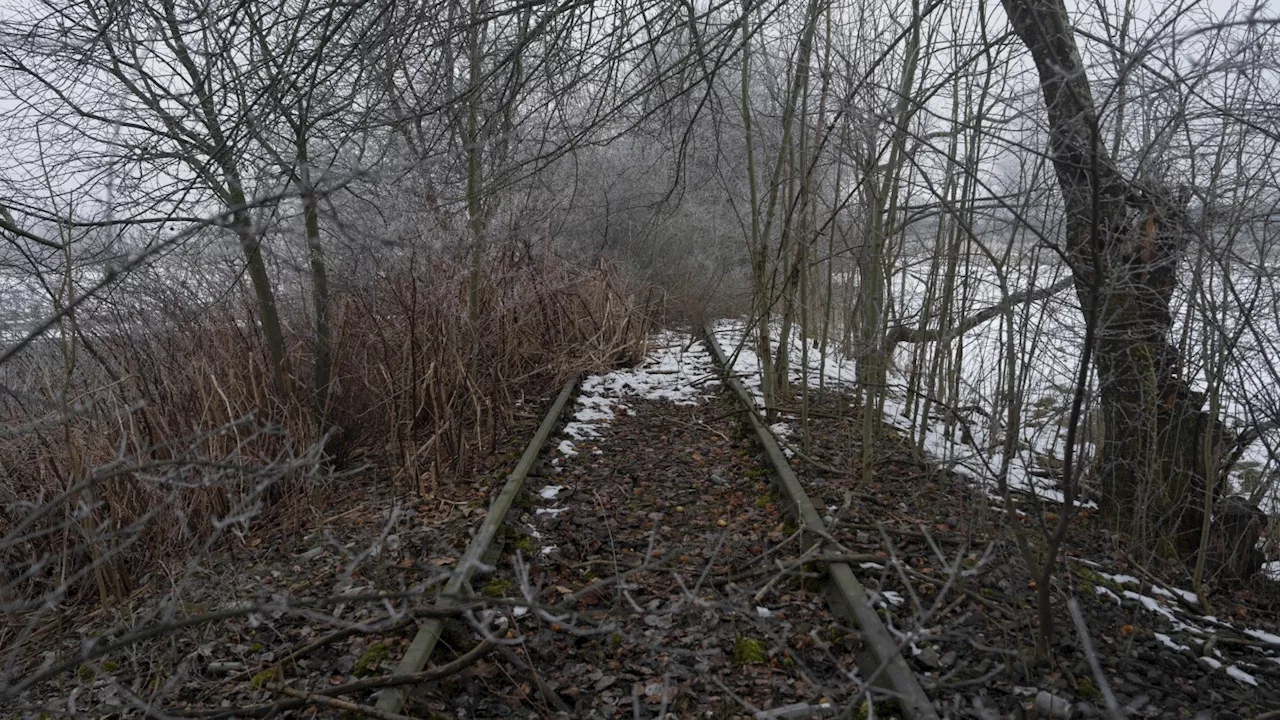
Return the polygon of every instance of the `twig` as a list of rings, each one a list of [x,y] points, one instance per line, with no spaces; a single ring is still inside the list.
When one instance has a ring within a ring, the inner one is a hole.
[[[67,657],[58,663],[6,688],[0,688],[0,699],[15,697],[24,690],[76,667],[81,664],[115,652],[131,645],[179,630],[223,621],[278,608],[286,612],[327,604],[408,597],[418,593],[375,594],[340,596],[310,599],[301,599],[281,604],[259,604],[253,603],[210,613],[156,624],[126,634],[113,641],[90,646],[76,655]],[[472,608],[464,605],[456,607],[425,606],[415,609],[414,614],[431,617],[452,617]]]
[[[1114,720],[1123,720],[1124,715],[1112,690],[1100,664],[1077,600],[1072,596],[1067,604],[1084,652],[1092,673],[1105,700],[1108,712]]]
[[[406,615],[385,628],[373,628],[377,624],[392,619],[388,616],[374,623],[367,623],[355,624],[334,630],[291,651],[282,658],[270,665],[281,667],[314,651],[319,648],[338,641],[357,633],[367,631],[371,632],[390,633],[399,629],[412,622],[414,618],[410,615]],[[247,671],[229,679],[233,681],[240,681],[250,676],[251,672]]]
[[[509,646],[501,646],[501,651],[505,659],[517,668],[529,672],[532,679],[539,692],[547,703],[552,706],[559,712],[567,713],[571,710],[558,695],[545,684],[532,662],[524,663]],[[526,645],[526,653],[529,651]]]
[[[425,683],[452,675],[465,669],[485,655],[499,643],[490,638],[486,638],[471,650],[447,664],[430,669],[412,673],[389,675],[365,679],[327,688],[321,691],[324,695],[340,695],[359,691]]]
[[[410,716],[385,712],[372,707],[338,699],[310,693],[274,683],[267,683],[262,686],[273,692],[300,699],[308,704],[320,705],[383,720],[418,720]]]
[[[377,677],[325,688],[314,694],[325,696],[342,695],[365,690],[425,683],[447,677],[467,668],[498,644],[490,638],[486,638],[479,645],[453,661],[442,666],[415,673]],[[181,710],[180,714],[196,717],[212,718],[233,717],[259,717],[305,706],[308,702],[300,699],[286,700],[243,708]]]
[[[951,689],[968,686],[985,684],[1005,671],[1007,667],[1005,663],[1000,662],[990,671],[979,677],[964,680],[939,683],[934,687],[941,689],[942,688]]]

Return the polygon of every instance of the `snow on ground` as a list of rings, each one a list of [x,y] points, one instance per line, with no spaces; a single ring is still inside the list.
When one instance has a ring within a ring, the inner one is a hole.
[[[1252,629],[1246,629],[1245,633],[1266,644],[1280,647],[1280,636],[1260,630]]]
[[[1157,632],[1153,635],[1159,642],[1173,650],[1190,652],[1192,650],[1189,646],[1174,642],[1170,636],[1162,633]]]
[[[1048,473],[1037,467],[1042,457],[1062,459],[1069,406],[1078,371],[1084,324],[1074,293],[1068,288],[1053,297],[1015,307],[1015,336],[1022,358],[1030,358],[1020,370],[1023,405],[1018,451],[1009,460],[1009,485],[1054,501],[1062,499]],[[949,423],[933,417],[919,442],[931,455],[962,473],[984,482],[990,480],[1002,465],[999,409],[992,407],[992,399],[1000,396],[1007,339],[1004,321],[999,316],[966,332],[952,343],[964,347],[955,412]],[[1226,303],[1215,322],[1223,336],[1237,338],[1223,376],[1222,414],[1227,427],[1240,428],[1272,415],[1280,403],[1280,390],[1270,369],[1280,354],[1280,314],[1271,310],[1280,304],[1280,275],[1240,270],[1231,277],[1242,298],[1257,298],[1257,312],[1243,313]],[[989,263],[965,259],[961,268],[963,301],[969,312],[998,303],[1010,293],[1051,286],[1068,276],[1060,262],[1008,264],[1003,283]],[[889,281],[893,299],[889,325],[918,327],[927,297],[929,257],[896,270]],[[884,421],[907,431],[911,429],[905,390],[917,346],[901,342],[893,356]],[[1263,441],[1251,443],[1232,472],[1236,492],[1248,493],[1262,480],[1280,471]],[[821,361],[811,352],[809,378],[842,385],[854,379],[854,362],[830,356]],[[731,352],[743,335],[742,322],[719,324],[726,351]],[[745,375],[759,371],[753,343],[740,354],[735,370]],[[1263,510],[1280,514],[1279,482],[1259,499]],[[1205,387],[1204,369],[1193,362],[1186,370],[1197,388]],[[1200,347],[1202,328],[1197,323],[1184,334],[1189,347]],[[1185,313],[1175,301],[1175,335],[1182,337]],[[791,367],[801,368],[800,352],[794,352]],[[1279,429],[1266,438],[1273,446],[1280,438]],[[759,379],[746,380],[759,396]],[[936,302],[928,322],[936,324]],[[1272,571],[1280,579],[1280,564]]]
[[[988,490],[994,490],[996,475],[1002,464],[1002,452],[988,448],[999,444],[992,441],[985,425],[970,423],[966,434],[957,423],[948,431],[946,423],[938,417],[923,427],[921,444],[929,456],[960,474],[970,478]],[[1036,467],[1036,456],[1061,456],[1062,438],[1057,435],[1047,435],[1040,429],[1027,426],[1022,431],[1023,448],[1010,461],[1006,475],[1011,489],[1031,493],[1040,499],[1061,502],[1063,498],[1050,474]],[[716,338],[733,363],[733,372],[741,378],[759,405],[763,406],[759,357],[742,321],[725,320],[715,324]],[[790,363],[792,379],[798,383],[807,367],[809,385],[853,386],[856,361],[831,354],[822,359],[812,347],[806,367],[797,336],[791,344]],[[895,370],[891,372],[890,391],[885,399],[884,422],[908,433],[913,432],[905,395],[906,377]],[[777,423],[770,428],[784,441],[793,430],[787,423]],[[1088,507],[1094,503],[1086,501],[1079,504]],[[990,374],[990,367],[982,370]]]
[[[1075,368],[1067,359],[1074,356],[1075,335],[1062,327],[1037,355],[1037,378],[1028,379],[1028,387],[1046,383],[1058,389],[1056,413],[1041,412],[1052,403],[1043,400],[1029,401],[1021,435],[1022,447],[1010,461],[1007,476],[1010,487],[1045,500],[1062,501],[1062,495],[1054,486],[1053,474],[1036,465],[1046,456],[1061,458],[1065,433],[1059,422]],[[1128,602],[1152,615],[1152,622],[1180,638],[1200,643],[1217,632],[1214,626],[1244,633],[1270,646],[1258,649],[1269,659],[1280,664],[1280,637],[1261,630],[1236,627],[1212,617],[1192,614],[1187,608],[1199,605],[1197,595],[1186,589],[1155,586],[1129,574],[1105,572],[1106,566],[1084,559],[1076,559],[1094,568],[1119,591],[1096,585],[1097,594],[1122,605]],[[917,423],[913,431],[922,434],[922,447],[933,459],[968,477],[990,493],[996,487],[995,477],[1004,460],[992,439],[986,419],[977,414],[967,425],[967,437],[957,429],[949,435],[943,418],[933,418],[921,428]],[[744,322],[728,320],[717,323],[714,329],[718,341],[731,360],[733,373],[739,377],[763,406],[759,360]],[[807,370],[809,385],[852,386],[855,376],[854,361],[831,356],[819,359],[817,351],[810,351],[809,365],[805,366],[795,337],[790,362],[793,383],[798,383]],[[998,335],[998,323],[990,323],[986,335],[975,329],[978,339],[968,346],[965,382],[975,406],[982,407],[985,392],[994,392],[989,380],[998,374],[991,358],[983,358],[983,343]],[[910,434],[913,430],[905,398],[906,375],[894,369],[891,373],[884,421]],[[794,423],[785,420],[770,427],[782,443],[797,432]],[[1157,633],[1156,639],[1172,649],[1196,653],[1169,634]],[[1243,684],[1252,684],[1253,677],[1235,665],[1226,665],[1226,673]],[[1280,562],[1271,563],[1267,571],[1280,580]],[[1223,663],[1213,658],[1200,658],[1206,664],[1222,669]],[[894,602],[887,594],[878,602]],[[1149,595],[1128,588],[1148,589]]]
[[[1258,683],[1254,676],[1242,670],[1234,664],[1226,668],[1226,673],[1231,677],[1243,683],[1257,687]]]
[[[668,332],[657,334],[650,339],[650,352],[638,366],[614,371],[606,374],[589,376],[582,381],[571,420],[562,429],[563,438],[556,447],[559,456],[551,460],[558,473],[561,460],[576,457],[581,453],[579,446],[600,439],[600,430],[611,423],[619,412],[634,413],[628,403],[629,399],[664,400],[680,405],[697,405],[708,393],[708,388],[718,385],[720,381],[709,351],[702,342],[692,342],[686,334]],[[554,503],[564,486],[547,484],[538,493],[541,498]],[[535,514],[556,516],[567,508],[554,506],[535,509]],[[598,447],[591,450],[591,454],[602,454],[603,450]],[[541,550],[546,554],[553,546]]]
[[[1117,605],[1123,604],[1121,598],[1109,589],[1103,586],[1095,586],[1095,591],[1097,594],[1108,598],[1114,600]]]
[[[1141,585],[1142,581],[1138,578],[1131,575],[1121,574],[1113,574],[1102,572],[1098,574],[1114,582],[1123,585],[1131,584],[1134,585]]]
[[[700,341],[692,344],[686,335],[669,332],[655,335],[651,342],[652,350],[638,367],[618,370],[602,375],[592,375],[583,380],[572,421],[564,427],[563,433],[574,441],[598,437],[598,429],[614,420],[616,412],[630,412],[626,399],[666,400],[679,405],[697,405],[709,387],[720,383],[709,352]],[[569,439],[560,444],[563,454],[566,442],[570,451],[575,447]]]
[[[1152,590],[1153,594],[1171,598],[1179,597],[1188,604],[1195,605],[1199,603],[1199,598],[1193,592],[1178,588],[1172,588],[1168,589],[1153,585]]]

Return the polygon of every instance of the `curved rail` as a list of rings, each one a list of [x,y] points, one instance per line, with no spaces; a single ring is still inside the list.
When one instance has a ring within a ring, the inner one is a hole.
[[[843,615],[860,629],[877,668],[882,667],[902,711],[913,720],[936,720],[938,716],[918,680],[901,655],[898,647],[870,603],[866,593],[847,562],[827,562],[834,597],[827,596],[833,611]],[[747,411],[747,416],[770,463],[775,471],[774,478],[788,505],[801,526],[825,530],[825,525],[769,428],[761,418],[752,397],[740,381],[730,371],[727,358],[717,342],[713,328],[709,325],[704,329],[708,345],[725,375],[726,381]],[[811,533],[809,542],[816,542],[820,537]]]
[[[552,433],[579,380],[575,374],[564,386],[486,515],[440,595],[438,603],[439,607],[447,607],[457,602],[475,570],[489,551],[506,515],[521,491],[528,474],[546,442]],[[438,642],[443,628],[443,618],[430,618],[423,623],[396,669],[394,675],[412,674],[422,670]],[[413,686],[404,686],[383,690],[376,706],[377,710],[392,714],[399,713]]]

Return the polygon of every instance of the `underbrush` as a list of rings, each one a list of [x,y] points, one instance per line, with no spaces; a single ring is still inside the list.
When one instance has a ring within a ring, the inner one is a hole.
[[[334,366],[332,387],[319,412],[312,388],[314,335],[306,297],[279,300],[288,338],[289,388],[274,388],[249,297],[235,294],[198,304],[170,295],[160,304],[98,302],[92,313],[69,319],[0,370],[6,395],[0,401],[0,562],[5,570],[0,593],[6,623],[0,630],[0,645],[14,645],[42,625],[36,618],[77,603],[117,601],[155,577],[171,583],[216,547],[249,540],[249,523],[304,523],[308,506],[321,494],[359,482],[396,483],[398,491],[432,494],[442,479],[465,474],[495,448],[518,403],[539,401],[573,372],[624,365],[641,358],[655,308],[642,288],[631,287],[608,267],[585,271],[521,247],[492,252],[482,259],[480,291],[472,304],[467,289],[471,266],[446,253],[418,254],[375,261],[360,281],[343,283],[331,299]]]

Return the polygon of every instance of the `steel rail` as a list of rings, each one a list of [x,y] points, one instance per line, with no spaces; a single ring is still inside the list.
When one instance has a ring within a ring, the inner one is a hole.
[[[474,572],[489,552],[508,512],[521,492],[528,475],[543,447],[555,429],[561,415],[577,385],[578,378],[575,374],[564,386],[494,501],[440,595],[437,605],[442,608],[451,606],[459,601]],[[429,618],[424,621],[395,671],[395,675],[416,673],[424,668],[440,638],[445,618]],[[375,708],[385,713],[399,714],[414,685],[384,689]]]
[[[882,668],[901,710],[912,720],[936,720],[938,716],[917,678],[907,665],[898,646],[871,605],[866,592],[847,562],[824,562],[829,572],[831,592],[827,597],[833,611],[848,618],[860,631],[877,669]],[[706,341],[723,373],[726,382],[742,404],[759,442],[774,470],[774,479],[790,510],[796,517],[802,529],[808,527],[825,531],[825,524],[804,489],[778,443],[759,412],[752,397],[740,380],[731,373],[727,359],[716,338],[712,326],[705,327]],[[809,542],[820,542],[820,536],[809,532]]]

